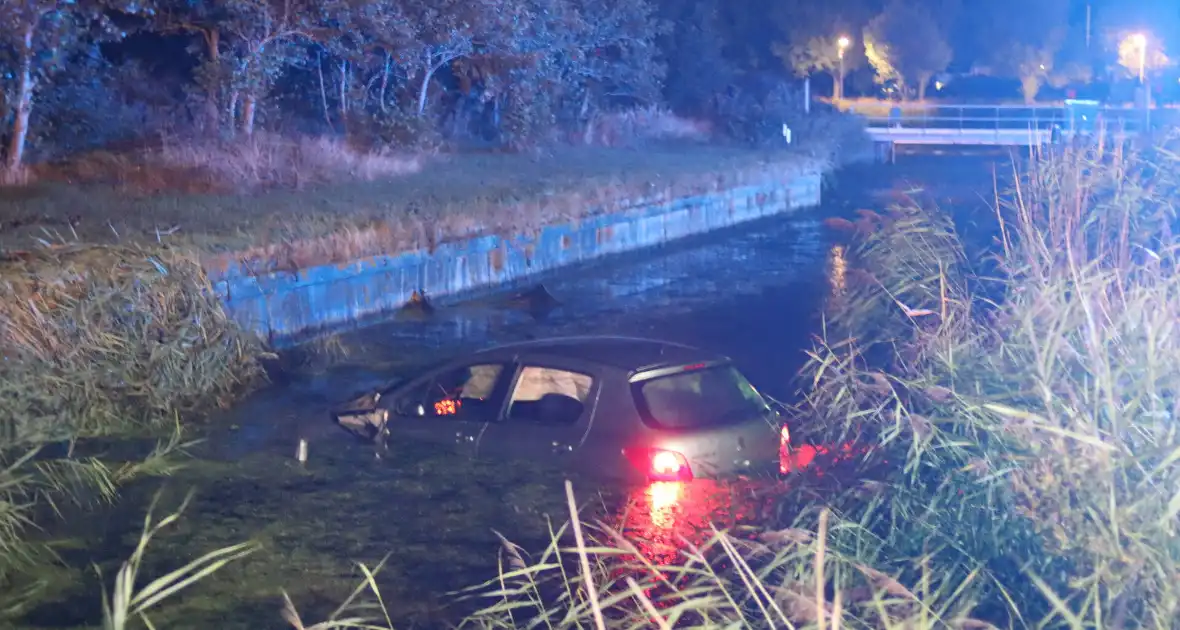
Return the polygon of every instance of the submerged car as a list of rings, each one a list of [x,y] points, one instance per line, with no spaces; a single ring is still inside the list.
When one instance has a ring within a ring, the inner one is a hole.
[[[789,432],[775,408],[747,380],[728,358],[686,345],[640,338],[594,336],[536,340],[491,348],[457,358],[365,398],[366,404],[332,414],[334,421],[349,432],[384,447],[410,438],[454,443],[460,450],[475,457],[547,460],[569,470],[624,481],[689,481],[693,478],[778,473],[789,450]]]

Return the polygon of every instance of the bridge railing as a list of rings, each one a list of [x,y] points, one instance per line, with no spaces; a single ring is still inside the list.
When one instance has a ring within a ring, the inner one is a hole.
[[[1098,110],[1095,121],[1078,120],[1082,114],[1059,107],[1006,105],[975,105],[893,106],[887,116],[880,105],[875,105],[864,112],[857,112],[857,106],[848,107],[850,113],[862,113],[870,128],[928,129],[933,130],[1051,130],[1056,127],[1067,130],[1100,126],[1113,130],[1137,131],[1143,124],[1142,111],[1107,108]]]

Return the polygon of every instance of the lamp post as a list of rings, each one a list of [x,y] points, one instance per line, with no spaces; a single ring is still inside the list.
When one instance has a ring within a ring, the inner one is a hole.
[[[837,101],[843,101],[845,74],[845,53],[851,42],[848,36],[840,36],[837,41],[838,50],[839,70],[836,85],[835,96]]]

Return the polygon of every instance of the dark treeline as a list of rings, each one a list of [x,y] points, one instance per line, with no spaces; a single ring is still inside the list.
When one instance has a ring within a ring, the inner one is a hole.
[[[1073,46],[1079,39],[1077,11],[1072,0],[1000,0],[969,7],[961,0],[782,0],[770,3],[673,0],[0,0],[0,52],[4,57],[2,117],[7,168],[19,169],[28,146],[36,158],[166,134],[204,138],[249,135],[260,129],[285,133],[335,133],[386,145],[413,146],[460,138],[514,147],[587,134],[600,113],[661,105],[695,118],[731,120],[762,111],[788,78],[815,75],[830,83],[842,51],[845,71],[862,93],[877,83],[895,82],[916,95],[952,64],[981,67],[1020,80],[1030,98],[1042,82],[1086,78]],[[849,49],[837,50],[839,35],[850,35]]]

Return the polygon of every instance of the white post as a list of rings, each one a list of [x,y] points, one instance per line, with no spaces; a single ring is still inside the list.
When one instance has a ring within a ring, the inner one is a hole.
[[[1145,104],[1144,121],[1145,128],[1143,131],[1144,134],[1150,134],[1152,100],[1151,87],[1149,82],[1145,82],[1143,85],[1144,93],[1144,106]]]
[[[803,98],[804,112],[808,114],[810,113],[810,102],[811,98],[810,91],[810,75],[804,79],[804,94]]]

